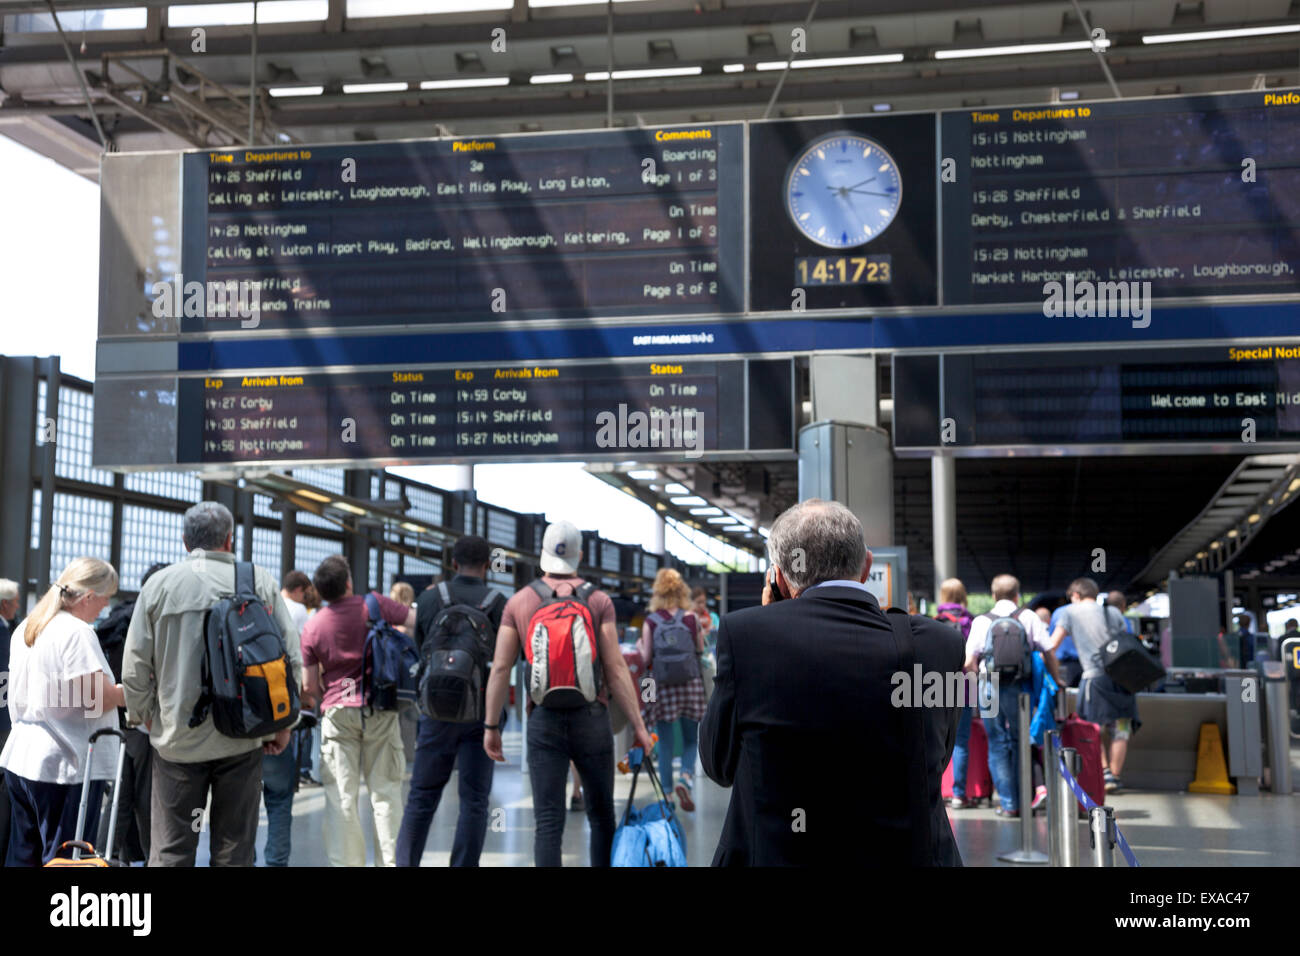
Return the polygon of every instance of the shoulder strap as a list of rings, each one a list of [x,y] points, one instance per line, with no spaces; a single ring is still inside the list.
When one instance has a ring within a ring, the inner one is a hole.
[[[901,709],[907,743],[908,778],[913,798],[908,800],[912,818],[912,866],[929,866],[932,861],[930,818],[931,811],[925,750],[923,707],[905,707]],[[892,629],[898,660],[899,673],[912,674],[916,655],[909,614],[902,609],[890,608],[886,613]],[[922,800],[914,799],[919,794]]]
[[[684,614],[682,608],[675,608],[672,614],[671,620],[675,623],[681,623],[684,618]]]
[[[256,594],[255,587],[254,565],[250,562],[236,561],[234,572],[234,588],[235,594]]]
[[[490,589],[484,597],[477,606],[481,610],[490,615],[491,610],[495,609],[496,604],[505,597],[501,592]]]
[[[557,596],[557,592],[546,584],[541,578],[532,580],[529,585],[544,601]]]
[[[579,597],[584,603],[588,603],[591,596],[597,589],[595,585],[589,581],[584,581],[581,585],[574,589],[573,594]]]
[[[452,600],[447,582],[445,580],[438,583],[437,588],[444,609],[450,606],[454,603]]]

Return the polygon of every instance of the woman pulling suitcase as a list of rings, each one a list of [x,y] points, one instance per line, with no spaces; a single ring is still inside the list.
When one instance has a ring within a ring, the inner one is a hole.
[[[111,778],[117,763],[119,741],[109,734],[101,738],[106,744],[93,748],[92,766],[87,766],[86,754],[92,734],[102,729],[117,731],[117,708],[126,705],[122,687],[116,682],[91,625],[117,590],[118,576],[110,564],[95,558],[81,557],[71,562],[11,637],[9,691],[13,728],[0,758],[11,797],[11,827],[6,866],[40,866],[53,858],[62,843],[76,839],[83,784],[88,772],[93,783],[88,792],[84,832],[95,833],[105,780]]]

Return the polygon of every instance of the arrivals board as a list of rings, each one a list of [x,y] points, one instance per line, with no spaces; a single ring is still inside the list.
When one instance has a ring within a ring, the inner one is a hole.
[[[767,361],[540,364],[456,368],[414,367],[357,373],[216,375],[181,380],[180,459],[198,463],[445,459],[523,459],[569,457],[701,458],[704,453],[789,451],[793,442],[790,360]]]
[[[960,455],[996,449],[1150,447],[1189,451],[1215,448],[1245,454],[1283,442],[1293,449],[1300,438],[1300,345],[1261,341],[1247,344],[1189,348],[921,355],[895,355],[893,365],[896,452],[929,455],[939,447]]]

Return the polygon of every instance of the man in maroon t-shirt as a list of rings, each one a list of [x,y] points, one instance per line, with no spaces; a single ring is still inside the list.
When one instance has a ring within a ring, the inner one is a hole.
[[[561,866],[561,845],[566,815],[565,794],[570,760],[575,764],[582,780],[591,832],[590,857],[592,866],[610,866],[615,823],[613,800],[614,746],[607,705],[610,694],[631,718],[637,744],[649,755],[654,745],[641,717],[639,697],[619,646],[612,601],[603,591],[595,590],[587,601],[597,635],[596,656],[605,676],[594,703],[564,710],[528,703],[527,752],[535,816],[535,865]],[[511,671],[521,650],[520,635],[527,633],[530,619],[542,604],[542,597],[531,587],[524,587],[511,598],[504,610],[488,685],[485,713],[502,714]],[[544,575],[540,580],[558,595],[567,595],[585,583],[577,574],[582,548],[581,532],[567,521],[550,524],[544,536],[540,564]],[[493,760],[504,762],[500,726],[487,724],[483,748]]]
[[[365,842],[358,809],[359,785],[364,775],[374,813],[377,842],[375,857],[380,866],[395,866],[397,837],[402,815],[402,779],[406,762],[397,710],[363,714],[362,676],[364,645],[369,627],[365,597],[354,594],[349,565],[341,555],[325,558],[313,576],[313,583],[326,605],[306,622],[301,639],[305,692],[321,703],[321,771],[326,800],[324,827],[326,853],[332,866],[365,866],[366,858]],[[414,626],[415,609],[375,593],[383,619],[394,625]]]

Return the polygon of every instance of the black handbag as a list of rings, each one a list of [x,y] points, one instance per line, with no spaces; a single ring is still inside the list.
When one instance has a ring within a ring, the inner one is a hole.
[[[1127,692],[1136,694],[1166,676],[1163,665],[1148,652],[1137,637],[1127,632],[1110,627],[1109,615],[1105,615],[1110,637],[1101,650],[1101,661],[1104,672],[1117,685]],[[1103,615],[1109,609],[1103,607]]]

